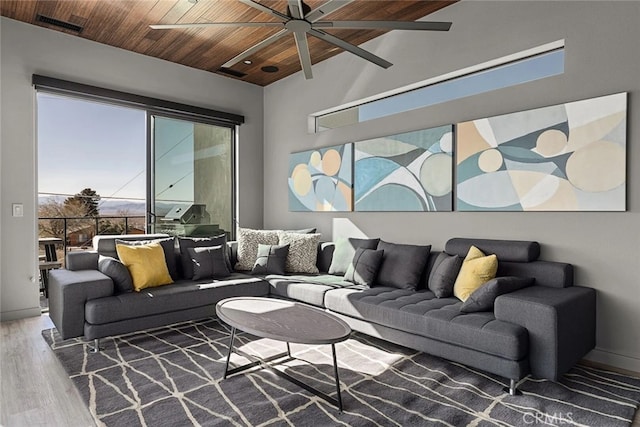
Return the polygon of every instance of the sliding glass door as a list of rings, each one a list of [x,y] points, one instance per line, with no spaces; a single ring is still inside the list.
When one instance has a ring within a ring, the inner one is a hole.
[[[193,121],[181,118],[149,114],[150,138],[149,142],[150,152],[148,168],[151,174],[148,184],[149,220],[151,231],[167,233],[178,236],[210,236],[226,233],[229,238],[235,237],[233,222],[235,205],[234,194],[234,149],[235,131],[234,127]]]

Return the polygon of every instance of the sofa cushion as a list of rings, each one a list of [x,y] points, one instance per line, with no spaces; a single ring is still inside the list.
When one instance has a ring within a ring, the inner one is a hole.
[[[152,240],[170,238],[171,236],[161,233],[154,234],[136,234],[114,235],[95,235],[92,240],[93,249],[101,255],[117,258],[116,246],[116,240],[133,241],[139,241],[144,240],[148,241]]]
[[[465,257],[471,246],[475,246],[486,254],[495,254],[500,261],[519,262],[531,262],[537,260],[540,254],[540,246],[538,242],[532,241],[501,240],[485,239],[459,238],[452,238],[445,244],[445,251],[450,254],[455,254],[462,257]]]
[[[132,278],[134,290],[138,292],[145,288],[160,286],[173,283],[165,259],[165,255],[161,246],[159,243],[151,243],[146,245],[132,246],[120,244],[116,244],[116,250],[120,259],[130,272]]]
[[[349,266],[344,276],[344,279],[350,282],[367,287],[371,287],[374,283],[379,270],[384,251],[382,250],[365,249],[360,247],[356,251],[352,261]]]
[[[519,360],[526,356],[528,351],[528,333],[524,327],[508,322],[498,321],[491,312],[469,313],[462,313],[459,309],[462,303],[456,298],[436,298],[432,292],[427,290],[416,291],[386,287],[376,287],[369,289],[360,290],[352,289],[336,289],[328,291],[325,296],[325,304],[327,309],[355,318],[407,332],[513,360]]]
[[[99,255],[98,270],[107,276],[111,278],[114,284],[114,288],[115,293],[124,293],[134,291],[133,283],[131,275],[127,267],[119,260],[115,258]]]
[[[233,272],[232,275],[222,280],[208,280],[196,281],[183,279],[167,286],[145,289],[141,292],[133,292],[109,297],[87,300],[85,307],[85,317],[87,322],[94,325],[114,322],[173,312],[207,306],[211,307],[211,316],[215,316],[215,304],[222,299],[237,296],[267,296],[269,287],[267,283],[261,278]]]
[[[465,313],[484,311],[493,311],[494,304],[495,300],[498,296],[518,290],[533,284],[534,278],[526,278],[510,276],[505,277],[498,277],[488,281],[472,293],[466,301],[460,306],[460,311]]]
[[[166,238],[149,239],[137,240],[129,240],[115,239],[115,245],[123,245],[134,246],[147,245],[151,243],[159,243],[161,246],[164,253],[165,260],[169,273],[174,281],[179,278],[176,255],[175,244],[175,238],[171,237]]]
[[[292,299],[320,307],[324,307],[324,300],[326,292],[335,289],[345,288],[358,289],[363,289],[365,288],[344,280],[342,276],[337,276],[324,274],[315,276],[299,275],[269,275],[264,279],[269,282],[271,295]]]
[[[511,262],[503,262],[501,259],[498,266],[497,276],[507,276],[530,277],[534,278],[536,285],[540,285],[548,287],[563,288],[574,286],[574,274],[572,264],[550,261],[542,261],[540,260],[527,263]]]
[[[443,252],[441,252],[437,257],[428,280],[428,289],[432,291],[437,298],[450,297],[453,295],[453,288],[460,269],[464,260],[456,255],[449,255]]]
[[[354,257],[357,248],[376,249],[380,240],[379,238],[373,239],[347,238],[338,238],[335,243],[335,247],[328,273],[335,275],[344,275],[347,271]]]
[[[229,276],[230,272],[227,264],[228,260],[225,246],[219,245],[219,246],[187,248],[189,254],[192,262],[193,276],[193,280],[207,279],[212,278],[221,278]]]
[[[259,244],[272,245],[278,245],[278,236],[279,230],[258,230],[246,228],[238,228],[238,235],[237,240],[238,244],[237,251],[237,261],[235,268],[242,271],[251,271],[256,261]]]
[[[411,289],[415,290],[420,282],[422,274],[425,268],[431,247],[430,245],[423,246],[415,245],[389,243],[381,240],[376,248],[384,251],[383,257],[376,281],[376,286],[388,286],[403,289]]]
[[[225,262],[227,265],[227,269],[230,273],[233,269],[231,265],[226,242],[226,235],[220,235],[215,237],[196,238],[188,237],[179,237],[178,240],[182,274],[182,278],[187,279],[192,279],[194,275],[193,262],[192,257],[188,248],[207,247],[222,246],[225,254]]]
[[[264,275],[269,274],[278,274],[282,275],[285,274],[285,269],[287,257],[289,250],[289,245],[266,245],[260,244],[258,248],[257,257],[256,261],[252,270],[252,274],[260,274]]]
[[[319,270],[316,264],[318,252],[318,244],[320,240],[321,234],[317,233],[311,234],[294,233],[286,231],[281,231],[277,234],[279,239],[278,245],[289,245],[289,249],[285,267],[285,271],[291,273],[301,273],[318,274]]]
[[[470,295],[484,283],[495,277],[497,271],[498,263],[496,255],[486,255],[476,247],[472,246],[464,260],[461,268],[454,285],[454,295],[464,302]]]

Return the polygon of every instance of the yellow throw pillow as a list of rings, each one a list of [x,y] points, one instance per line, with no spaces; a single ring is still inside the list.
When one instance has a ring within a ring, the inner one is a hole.
[[[139,292],[141,289],[174,283],[169,273],[162,247],[159,243],[152,243],[147,245],[132,246],[116,244],[116,249],[118,256],[123,264],[127,267],[132,277],[134,290]]]
[[[487,256],[475,246],[471,246],[459,272],[454,285],[454,295],[464,302],[472,293],[486,282],[494,278],[496,274],[498,265],[497,257],[495,254]]]

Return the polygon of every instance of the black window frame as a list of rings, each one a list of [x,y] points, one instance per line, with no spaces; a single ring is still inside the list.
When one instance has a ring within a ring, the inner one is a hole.
[[[238,114],[195,106],[101,87],[84,84],[37,74],[32,74],[32,84],[37,92],[49,93],[119,106],[138,109],[146,112],[147,139],[146,144],[147,190],[146,199],[147,223],[147,232],[155,220],[150,210],[151,192],[151,148],[152,140],[150,124],[153,115],[201,123],[229,128],[231,130],[232,152],[231,172],[232,178],[232,209],[231,216],[233,223],[237,217],[237,173],[236,166],[238,126],[245,122],[245,117]],[[235,228],[229,231],[231,240],[235,239]]]

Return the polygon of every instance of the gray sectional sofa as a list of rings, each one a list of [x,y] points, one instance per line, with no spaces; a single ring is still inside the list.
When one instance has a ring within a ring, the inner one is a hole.
[[[137,236],[101,236],[94,244],[94,251],[68,253],[67,269],[53,270],[50,275],[49,296],[50,317],[63,339],[79,337],[94,341],[99,350],[99,338],[215,315],[215,304],[222,299],[234,296],[268,296],[295,300],[327,310],[347,322],[354,330],[504,377],[509,379],[509,392],[515,395],[518,380],[530,374],[536,377],[556,380],[595,346],[596,293],[593,289],[574,285],[572,264],[539,260],[540,247],[537,242],[455,238],[448,241],[443,251],[429,253],[417,290],[383,286],[365,287],[345,280],[343,275],[329,275],[335,243],[325,242],[318,246],[317,266],[321,274],[255,276],[237,271],[221,280],[179,280],[172,284],[128,293],[116,293],[112,279],[98,271],[99,254],[111,256],[115,255],[115,239],[147,239],[161,235]],[[464,258],[472,245],[489,254],[495,254],[499,260],[497,276],[512,276],[533,279],[534,284],[496,297],[492,310],[467,312],[460,311],[462,302],[454,296],[437,298],[428,285],[435,267],[448,254]],[[229,242],[230,256],[234,263],[236,244]]]

